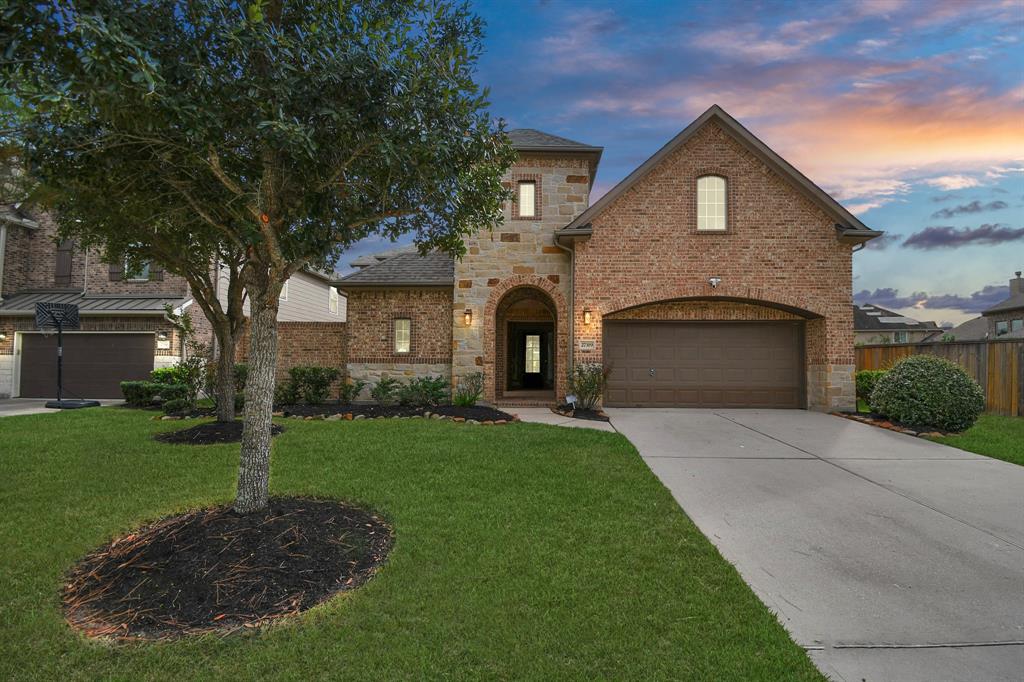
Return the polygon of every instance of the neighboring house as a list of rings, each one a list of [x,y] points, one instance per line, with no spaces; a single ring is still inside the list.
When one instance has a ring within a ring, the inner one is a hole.
[[[1024,279],[1019,271],[1015,273],[1015,278],[1009,280],[1009,297],[1003,301],[982,312],[982,316],[988,321],[988,338],[1024,338]]]
[[[914,343],[940,339],[943,330],[933,321],[923,322],[871,304],[853,307],[854,340],[856,344]]]
[[[966,321],[950,329],[947,333],[956,341],[975,341],[987,339],[989,335],[989,321],[984,317],[979,316]]]
[[[713,106],[592,206],[588,203],[602,148],[531,130],[509,131],[519,157],[505,180],[514,195],[500,224],[467,239],[464,259],[404,252],[356,261],[359,270],[338,282],[349,297],[347,367],[351,376],[375,381],[384,375],[411,376],[437,374],[457,380],[470,372],[484,372],[486,399],[500,404],[549,403],[566,395],[568,363],[606,363],[610,368],[605,405],[810,408],[824,410],[854,407],[853,360],[852,251],[877,235],[718,107]]]
[[[56,244],[57,226],[48,214],[32,215],[13,206],[0,207],[0,396],[54,398],[56,382],[56,337],[37,332],[34,316],[36,302],[72,302],[80,308],[81,330],[64,335],[64,385],[68,396],[90,398],[120,398],[120,381],[147,378],[154,368],[172,365],[182,357],[181,337],[165,316],[165,307],[191,311],[202,341],[212,338],[207,321],[193,300],[185,279],[163,271],[153,263],[138,272],[127,272],[123,264],[104,263],[96,251],[82,251],[69,242]],[[280,320],[345,321],[345,300],[330,283],[334,277],[308,269],[293,276],[282,295]]]

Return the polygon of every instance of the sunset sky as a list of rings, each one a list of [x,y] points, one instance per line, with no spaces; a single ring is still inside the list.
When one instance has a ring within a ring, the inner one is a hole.
[[[881,0],[822,2],[660,2],[648,1],[478,0],[475,8],[487,21],[486,52],[480,64],[479,82],[491,88],[492,111],[511,127],[532,127],[605,148],[592,203],[709,106],[717,103],[874,229],[886,230],[886,237],[854,257],[854,289],[857,302],[874,302],[929,321],[959,323],[1006,296],[1006,282],[1024,263],[1024,0]],[[357,250],[363,253],[383,247],[370,243]]]

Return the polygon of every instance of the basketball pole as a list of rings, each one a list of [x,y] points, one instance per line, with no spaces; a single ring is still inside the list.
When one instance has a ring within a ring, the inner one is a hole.
[[[62,320],[52,316],[56,323],[57,327],[57,386],[57,397],[58,403],[62,403],[62,374],[63,354],[62,331]]]

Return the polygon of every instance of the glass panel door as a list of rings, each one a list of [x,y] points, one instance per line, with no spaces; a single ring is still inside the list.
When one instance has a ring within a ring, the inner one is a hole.
[[[526,335],[525,340],[525,373],[532,374],[539,374],[541,370],[541,352],[540,335]]]

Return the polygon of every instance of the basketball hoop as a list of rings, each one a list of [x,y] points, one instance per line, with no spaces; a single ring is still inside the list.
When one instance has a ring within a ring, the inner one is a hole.
[[[36,307],[36,325],[38,329],[45,337],[57,332],[57,401],[49,401],[44,405],[48,408],[65,409],[75,409],[85,407],[100,406],[99,401],[79,400],[63,400],[63,339],[62,335],[64,330],[76,330],[80,328],[80,324],[78,306],[74,304],[47,302],[37,302]]]

